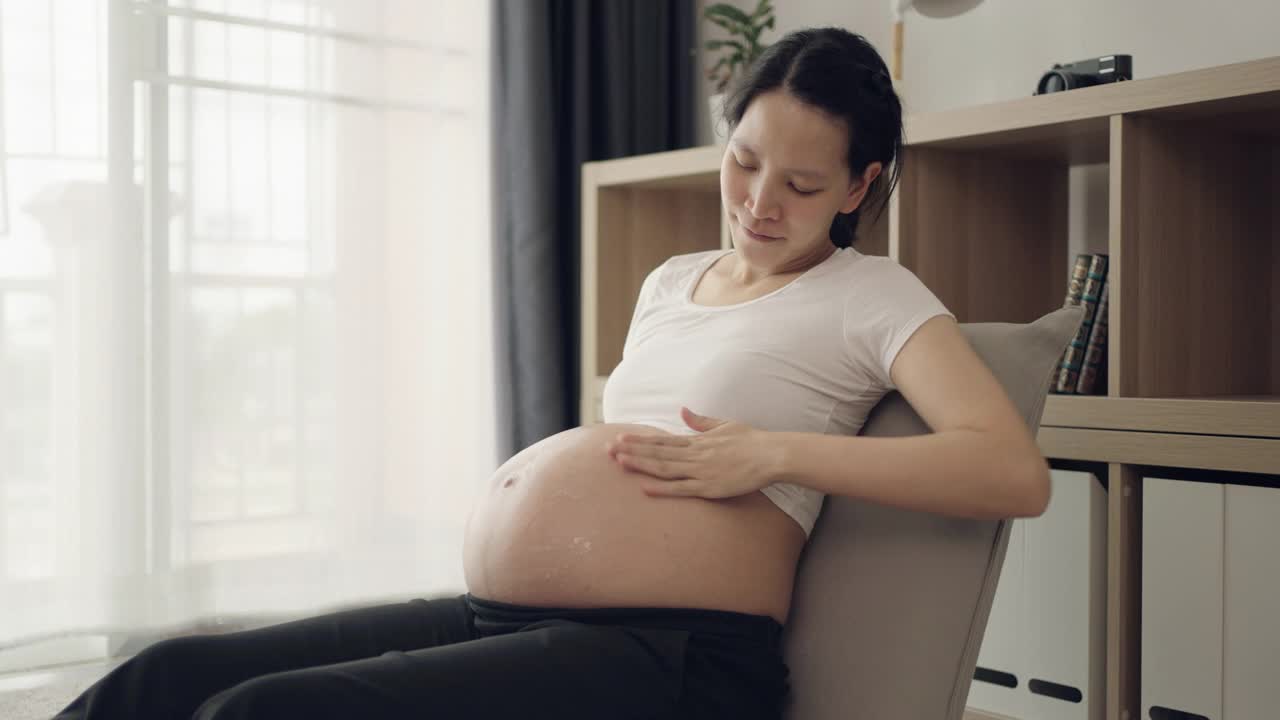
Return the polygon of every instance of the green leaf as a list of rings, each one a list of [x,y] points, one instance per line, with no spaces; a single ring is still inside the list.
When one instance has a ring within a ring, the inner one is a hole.
[[[714,9],[720,15],[735,21],[746,26],[751,26],[751,18],[745,13],[737,7],[725,3],[721,3],[706,9],[708,14]]]
[[[723,4],[719,4],[709,7],[704,13],[704,18],[725,28],[736,34],[745,30],[748,25],[741,20],[741,12],[731,6]]]
[[[751,15],[751,19],[754,20],[765,17],[773,11],[773,8],[768,0],[761,0]]]
[[[713,23],[723,28],[732,35],[742,35],[744,31],[743,27],[740,25],[719,17],[709,17],[708,20]]]
[[[732,40],[711,40],[706,43],[705,49],[710,50],[716,50],[727,47],[730,47],[740,51],[744,49],[742,43]]]
[[[708,16],[714,13],[723,13],[726,8],[733,8],[730,4],[721,2],[709,5],[704,8],[704,16]]]

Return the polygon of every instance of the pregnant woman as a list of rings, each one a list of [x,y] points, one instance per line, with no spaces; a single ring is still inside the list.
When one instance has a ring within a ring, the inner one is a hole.
[[[1048,467],[1006,394],[963,338],[952,315],[914,275],[889,258],[861,254],[852,246],[861,208],[869,197],[882,209],[897,180],[902,140],[901,108],[881,58],[862,36],[830,28],[791,33],[769,48],[729,95],[725,112],[731,131],[721,166],[721,196],[734,248],[674,256],[648,274],[640,292],[620,362],[605,387],[603,424],[575,428],[544,439],[511,458],[492,476],[468,520],[464,548],[466,594],[341,612],[241,633],[180,638],[155,644],[119,666],[63,711],[64,718],[779,718],[789,689],[780,643],[798,560],[827,494],[840,494],[906,508],[971,517],[1035,516],[1048,503]],[[873,405],[897,388],[936,432],[915,438],[855,438]]]

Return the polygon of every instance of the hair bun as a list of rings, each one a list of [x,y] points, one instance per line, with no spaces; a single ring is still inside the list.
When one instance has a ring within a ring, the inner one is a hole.
[[[872,79],[873,83],[881,94],[886,96],[892,94],[894,90],[892,81],[887,73],[882,71],[878,71],[873,74]]]
[[[894,91],[892,81],[886,72],[860,64],[862,79],[862,87],[880,99],[888,98]]]

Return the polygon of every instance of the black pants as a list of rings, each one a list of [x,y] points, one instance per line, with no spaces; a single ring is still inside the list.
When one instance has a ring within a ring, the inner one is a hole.
[[[225,635],[181,637],[156,643],[113,670],[62,711],[56,719],[243,718],[542,718],[600,720],[639,718],[778,720],[789,685],[780,647],[781,625],[771,617],[702,609],[664,608],[568,609],[525,607],[465,595],[356,609]]]

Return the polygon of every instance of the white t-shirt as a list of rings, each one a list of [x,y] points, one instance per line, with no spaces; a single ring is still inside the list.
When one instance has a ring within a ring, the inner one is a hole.
[[[913,273],[889,257],[865,255],[852,248],[842,248],[777,291],[746,302],[727,306],[701,306],[690,300],[696,281],[717,259],[734,251],[720,249],[674,256],[652,271],[643,283],[625,342],[623,359],[609,377],[603,395],[604,422],[644,424],[677,434],[695,434],[679,417],[682,404],[697,414],[742,422],[761,430],[855,435],[876,403],[894,388],[889,373],[895,357],[912,333],[929,318],[942,314],[955,317]],[[825,498],[821,492],[792,483],[773,483],[761,491],[810,534]]]

